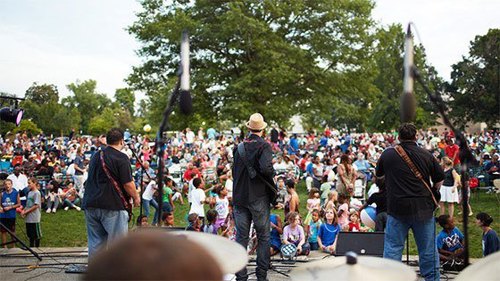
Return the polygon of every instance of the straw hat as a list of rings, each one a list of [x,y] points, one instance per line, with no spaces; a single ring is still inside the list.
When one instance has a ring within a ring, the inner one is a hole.
[[[246,124],[246,127],[250,129],[250,130],[259,131],[265,129],[267,126],[267,124],[264,120],[263,116],[259,113],[255,113],[251,115],[249,120]]]

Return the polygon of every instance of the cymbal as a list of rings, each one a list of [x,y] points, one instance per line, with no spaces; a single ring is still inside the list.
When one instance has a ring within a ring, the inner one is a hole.
[[[487,256],[483,258],[467,267],[459,274],[455,280],[458,281],[481,280],[492,280],[490,281],[496,280],[500,280],[500,276],[498,268],[500,264],[499,262],[500,258],[500,252],[498,252]]]
[[[226,274],[235,273],[244,268],[248,262],[248,256],[246,251],[241,245],[222,236],[200,232],[188,231],[174,231],[168,233],[173,235],[184,236],[188,240],[197,243],[206,249],[216,260],[220,266],[223,273]]]
[[[382,258],[363,256],[358,256],[352,252],[348,252],[345,257],[332,257],[319,261],[308,263],[300,266],[293,270],[290,275],[293,280],[308,281],[333,280],[353,281],[366,280],[374,281],[383,280],[400,281],[416,280],[416,273],[409,267],[400,262]]]

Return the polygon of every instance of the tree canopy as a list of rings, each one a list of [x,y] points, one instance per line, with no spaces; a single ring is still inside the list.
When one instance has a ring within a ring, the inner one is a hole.
[[[191,33],[192,92],[194,96],[194,107],[200,119],[216,122],[229,119],[238,124],[254,112],[262,112],[268,120],[285,124],[292,115],[322,116],[324,120],[331,120],[335,110],[341,111],[337,118],[351,119],[360,116],[360,108],[366,107],[369,96],[374,93],[374,88],[369,82],[373,72],[369,59],[372,40],[369,30],[373,23],[370,16],[374,4],[367,0],[355,1],[330,1],[326,0],[310,1],[297,0],[291,1],[174,1],[170,6],[159,0],[147,0],[143,2],[144,11],[138,13],[138,19],[128,30],[144,45],[137,53],[145,59],[143,64],[135,68],[128,80],[132,87],[146,92],[153,102],[159,95],[163,101],[171,89],[179,60],[179,38],[184,27]]]
[[[486,35],[478,36],[471,43],[468,56],[463,56],[462,60],[452,66],[451,81],[449,89],[451,96],[451,114],[454,120],[463,127],[470,121],[477,122],[484,122],[490,127],[496,127],[500,121],[500,29],[490,29]]]

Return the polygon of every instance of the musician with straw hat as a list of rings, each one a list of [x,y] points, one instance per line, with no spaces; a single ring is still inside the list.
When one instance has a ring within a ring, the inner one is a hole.
[[[269,219],[270,215],[270,205],[274,200],[270,187],[273,183],[273,177],[275,173],[272,163],[272,150],[270,144],[265,141],[262,137],[263,131],[267,126],[262,115],[258,113],[253,113],[245,126],[250,130],[250,134],[234,151],[234,161],[232,172],[234,178],[233,185],[233,192],[234,218],[237,231],[236,240],[241,245],[246,248],[248,244],[249,238],[250,225],[252,221],[257,234],[258,243],[257,254],[257,264],[256,275],[258,280],[266,280],[270,261],[270,223]],[[246,267],[236,274],[238,280],[247,280],[248,278]]]

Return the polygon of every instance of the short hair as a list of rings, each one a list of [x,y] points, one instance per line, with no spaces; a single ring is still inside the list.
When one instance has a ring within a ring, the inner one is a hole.
[[[293,188],[294,190],[295,186],[295,181],[292,179],[287,179],[285,183],[285,185],[289,188]]]
[[[476,219],[478,219],[484,227],[485,226],[490,226],[493,221],[493,219],[489,214],[482,212],[481,212],[476,215]]]
[[[106,141],[108,145],[117,145],[120,141],[124,139],[124,135],[123,130],[122,130],[118,128],[113,128],[109,130],[106,135]]]
[[[170,216],[174,214],[170,212],[169,212],[166,212],[162,213],[162,221],[164,221]]]
[[[202,180],[199,178],[194,178],[193,180],[193,184],[195,188],[198,188],[201,184]]]
[[[197,221],[199,217],[198,214],[194,213],[192,213],[188,215],[188,220],[189,224],[192,224]]]
[[[411,140],[415,140],[416,136],[417,130],[415,125],[411,123],[402,123],[398,130],[399,137],[401,140],[405,140],[407,141]]]
[[[437,220],[438,224],[442,227],[444,228],[450,218],[450,216],[448,215],[442,215],[437,218]]]
[[[87,273],[83,276],[83,280],[223,280],[222,270],[215,258],[200,244],[189,241],[185,236],[168,234],[164,232],[148,230],[144,230],[130,233],[125,237],[111,244],[109,248],[98,253],[90,260]]]
[[[211,209],[207,211],[206,216],[208,222],[215,222],[217,218],[218,214],[217,210]]]

